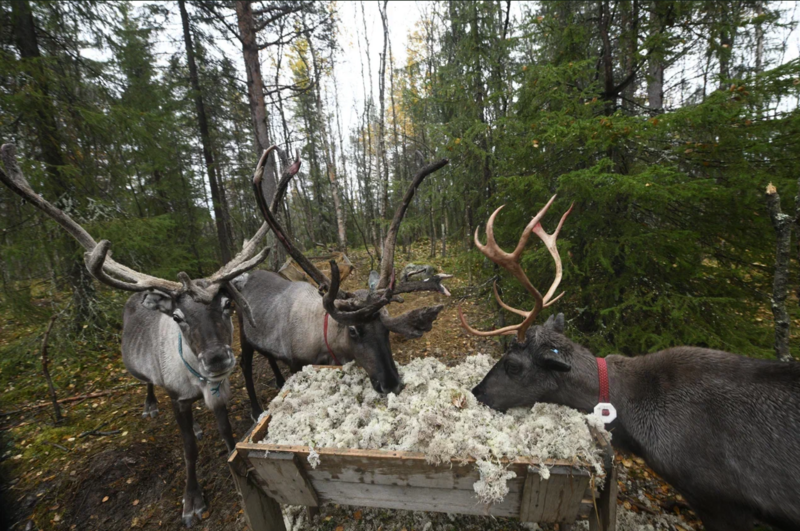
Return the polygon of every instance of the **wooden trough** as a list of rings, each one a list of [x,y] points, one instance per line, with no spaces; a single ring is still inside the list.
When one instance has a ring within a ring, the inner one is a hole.
[[[315,508],[326,503],[392,509],[512,517],[525,522],[560,523],[563,531],[577,520],[589,520],[590,530],[615,531],[617,486],[613,455],[609,441],[600,433],[589,427],[604,455],[605,477],[592,477],[587,463],[558,460],[546,460],[551,475],[548,480],[541,479],[539,472],[540,460],[519,458],[511,462],[510,467],[518,476],[508,481],[509,493],[502,502],[486,506],[476,498],[472,485],[480,478],[473,461],[464,462],[454,458],[450,464],[436,466],[426,463],[423,453],[376,450],[317,448],[321,463],[314,470],[308,462],[309,447],[259,443],[267,434],[271,417],[266,415],[236,446],[228,461],[242,502],[245,516],[252,531],[286,531],[279,504],[300,505]]]

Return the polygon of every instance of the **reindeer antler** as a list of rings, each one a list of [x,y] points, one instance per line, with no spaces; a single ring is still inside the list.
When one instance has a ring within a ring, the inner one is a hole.
[[[462,326],[470,333],[477,336],[491,336],[516,334],[519,342],[524,341],[526,332],[540,312],[563,296],[564,292],[552,298],[562,278],[562,265],[556,244],[556,240],[565,220],[572,210],[574,204],[564,213],[555,231],[550,235],[543,229],[540,222],[555,199],[555,194],[529,223],[525,228],[516,247],[512,253],[505,252],[498,245],[494,237],[493,230],[494,221],[502,206],[495,210],[489,219],[486,227],[487,245],[481,244],[478,238],[479,226],[475,232],[474,241],[479,250],[489,259],[512,274],[534,298],[534,308],[529,312],[511,307],[502,301],[497,291],[496,280],[493,287],[495,298],[501,307],[523,317],[523,321],[517,325],[513,325],[490,331],[480,331],[472,328],[467,323],[460,305],[459,314]],[[555,262],[556,268],[555,279],[544,296],[534,287],[520,266],[520,258],[531,232],[536,234],[545,244]]]
[[[442,159],[424,166],[417,172],[405,193],[402,201],[396,210],[384,241],[383,251],[380,266],[380,276],[377,286],[378,290],[385,289],[394,273],[394,256],[399,227],[418,187],[426,177],[444,167],[449,163],[449,159]],[[442,293],[450,297],[450,293],[441,282],[453,275],[439,274],[420,281],[402,282],[394,289],[394,293],[406,293],[418,291],[433,291]]]
[[[87,268],[95,278],[115,288],[135,292],[155,289],[176,296],[182,293],[188,293],[198,301],[207,303],[211,301],[221,286],[228,284],[229,280],[254,267],[266,258],[271,249],[265,248],[259,252],[258,247],[268,227],[263,226],[250,240],[246,241],[240,253],[207,279],[193,280],[185,273],[181,272],[178,276],[179,282],[170,281],[138,272],[113,260],[109,255],[110,243],[106,240],[96,242],[88,232],[68,215],[37,194],[29,185],[16,161],[16,148],[14,144],[5,144],[0,149],[5,169],[0,171],[0,180],[12,190],[59,223],[85,250],[84,260]],[[232,294],[248,318],[252,322],[246,303],[237,292]],[[232,286],[228,285],[228,289],[236,290]]]
[[[273,214],[273,210],[277,205],[273,204],[272,208],[268,208],[264,197],[261,191],[261,184],[263,176],[263,167],[270,153],[277,148],[273,145],[263,154],[253,178],[253,189],[257,204],[267,224],[272,230],[276,237],[282,244],[288,253],[297,263],[318,285],[321,290],[327,289],[331,284],[330,280],[305,257],[294,245]],[[293,175],[299,171],[300,165],[299,151],[297,151],[295,162],[283,171],[283,176],[278,188]]]

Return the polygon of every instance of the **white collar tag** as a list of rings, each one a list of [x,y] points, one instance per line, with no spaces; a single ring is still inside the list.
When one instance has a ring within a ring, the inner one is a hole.
[[[615,408],[611,403],[603,402],[599,402],[594,408],[593,412],[595,416],[602,420],[604,424],[608,424],[614,421],[617,417],[617,413]]]

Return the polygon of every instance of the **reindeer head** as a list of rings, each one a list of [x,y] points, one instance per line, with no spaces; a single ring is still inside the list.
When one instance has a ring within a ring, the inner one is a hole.
[[[269,253],[269,247],[259,251],[259,246],[269,228],[266,222],[253,237],[244,243],[242,251],[216,272],[207,278],[192,280],[184,271],[178,274],[178,283],[141,273],[114,261],[110,256],[110,242],[106,240],[97,242],[73,219],[33,191],[16,162],[14,144],[5,144],[1,149],[5,172],[0,169],[0,179],[13,191],[55,220],[85,248],[85,265],[95,278],[117,289],[144,293],[138,300],[146,310],[162,312],[177,322],[191,349],[201,361],[201,370],[207,372],[209,377],[230,372],[235,364],[232,351],[231,301],[235,302],[240,312],[252,323],[249,305],[230,281],[263,261]]]
[[[367,372],[376,391],[383,393],[393,392],[398,393],[403,387],[392,355],[389,334],[390,330],[409,338],[421,337],[424,332],[431,330],[432,324],[444,306],[440,305],[412,310],[396,317],[391,317],[384,307],[393,302],[403,302],[397,294],[415,291],[436,291],[449,296],[449,291],[440,282],[452,276],[443,274],[417,281],[395,284],[393,260],[398,229],[417,187],[426,176],[446,165],[449,161],[445,159],[424,167],[416,175],[395,214],[385,240],[379,281],[374,291],[361,290],[351,293],[340,290],[340,274],[336,261],[331,261],[331,279],[329,279],[295,247],[272,213],[276,207],[268,208],[261,192],[261,177],[257,174],[253,183],[256,200],[265,219],[292,258],[319,287],[323,306],[330,317],[337,323],[340,334],[346,329],[347,338],[338,342]],[[299,168],[299,157],[294,164]]]
[[[512,407],[530,406],[540,401],[554,402],[571,405],[570,398],[558,396],[565,387],[561,382],[572,369],[574,357],[586,358],[587,350],[563,337],[564,325],[563,313],[552,317],[543,325],[531,328],[531,324],[543,309],[551,305],[565,293],[553,297],[562,277],[562,266],[556,243],[557,237],[572,207],[563,215],[553,234],[546,234],[540,223],[556,196],[554,195],[525,228],[516,248],[512,253],[506,253],[497,245],[493,233],[493,223],[502,206],[490,216],[486,230],[488,243],[484,246],[479,242],[477,228],[475,235],[476,246],[491,260],[510,272],[534,298],[534,307],[530,312],[507,306],[500,298],[495,285],[494,290],[495,297],[500,306],[523,317],[523,322],[492,331],[478,331],[469,326],[460,307],[459,314],[462,325],[468,333],[479,336],[516,335],[516,340],[504,355],[472,392],[478,400],[495,409],[504,411]],[[533,286],[520,266],[520,258],[531,232],[536,234],[545,244],[555,262],[556,272],[554,281],[544,296]]]

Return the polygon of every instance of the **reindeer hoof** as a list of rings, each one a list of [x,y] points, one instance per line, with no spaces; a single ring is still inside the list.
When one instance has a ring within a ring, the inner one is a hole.
[[[259,418],[263,412],[261,409],[257,410],[253,409],[251,412],[251,418],[254,424],[257,423]]]
[[[154,418],[158,415],[159,411],[157,407],[155,406],[145,406],[145,408],[142,414],[142,417],[146,419],[149,417],[150,418]]]
[[[183,506],[182,521],[187,528],[192,526],[196,518],[198,522],[202,520],[202,515],[207,509],[202,493],[198,491],[193,493],[186,493],[183,500]]]
[[[202,440],[203,435],[203,431],[199,424],[195,423],[193,425],[193,431],[197,440]]]

